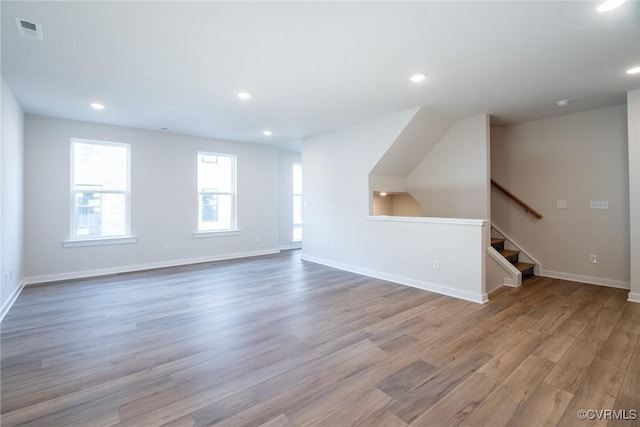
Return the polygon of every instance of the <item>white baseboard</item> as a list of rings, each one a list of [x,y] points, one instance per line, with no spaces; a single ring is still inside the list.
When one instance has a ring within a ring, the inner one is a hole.
[[[614,280],[602,278],[559,272],[541,269],[539,273],[540,276],[571,281],[579,282],[603,286],[624,289],[630,289],[630,283],[628,282]]]
[[[300,243],[294,243],[292,244],[286,245],[282,245],[278,248],[282,251],[285,250],[289,250],[300,249],[302,248],[302,244]]]
[[[24,288],[25,286],[25,281],[21,280],[18,287],[14,291],[6,302],[2,306],[0,310],[0,324],[2,321],[13,305]]]
[[[640,293],[637,293],[629,292],[627,301],[631,302],[640,303]]]
[[[400,284],[457,298],[477,303],[484,303],[488,302],[488,294],[477,294],[444,286],[395,275],[372,270],[329,260],[313,256],[303,254],[301,258],[303,260],[350,272],[366,276]]]
[[[106,268],[80,271],[65,273],[28,277],[24,279],[24,284],[27,285],[50,282],[108,275],[122,273],[172,267],[194,264],[235,259],[275,254],[279,253],[280,249],[267,249],[265,250],[211,256],[158,262]]]

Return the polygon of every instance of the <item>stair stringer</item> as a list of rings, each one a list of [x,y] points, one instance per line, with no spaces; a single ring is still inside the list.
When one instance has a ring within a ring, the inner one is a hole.
[[[504,277],[502,285],[512,287],[520,287],[522,283],[522,273],[511,263],[504,257],[493,247],[490,244],[487,248],[487,254],[510,276]]]
[[[540,267],[540,263],[529,253],[524,249],[522,245],[515,241],[510,237],[507,234],[494,224],[491,224],[491,236],[496,237],[505,238],[505,249],[516,250],[520,251],[520,256],[525,259],[520,259],[518,260],[531,263],[535,265],[534,270],[534,275],[539,276]],[[494,236],[494,231],[497,232],[498,236]]]

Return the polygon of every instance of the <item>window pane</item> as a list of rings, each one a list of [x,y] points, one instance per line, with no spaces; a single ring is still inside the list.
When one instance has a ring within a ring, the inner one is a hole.
[[[300,164],[294,164],[293,167],[293,193],[296,194],[302,194],[302,165]]]
[[[293,223],[296,224],[302,224],[302,196],[297,195],[293,195]]]
[[[219,195],[201,194],[199,198],[199,220],[198,229],[202,231],[211,231],[232,229],[234,224],[234,217],[233,196],[229,195]]]
[[[202,200],[201,204],[202,210],[202,221],[207,222],[218,221],[218,196],[213,194],[201,194]]]
[[[296,242],[302,240],[302,227],[300,226],[294,226],[293,230],[293,234],[292,241]]]
[[[226,193],[232,193],[234,190],[234,181],[235,177],[234,170],[234,165],[235,157],[229,156],[220,156],[200,154],[198,168],[198,192],[210,192],[212,191]]]
[[[236,225],[235,206],[236,157],[232,155],[199,152],[197,165],[198,187],[198,231],[214,231],[234,229]]]
[[[125,193],[76,192],[74,196],[74,202],[76,211],[75,236],[79,238],[108,237],[126,235],[126,224],[125,220],[126,204],[126,200]]]
[[[73,157],[74,161],[73,170],[73,174],[74,180],[73,185],[75,189],[127,190],[128,160],[128,147],[124,145],[108,145],[97,143],[84,143],[75,141],[73,144]]]

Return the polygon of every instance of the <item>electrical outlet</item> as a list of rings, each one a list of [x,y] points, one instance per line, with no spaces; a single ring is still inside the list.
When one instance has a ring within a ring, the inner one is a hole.
[[[608,209],[608,201],[604,201],[590,200],[590,208],[593,209]]]
[[[262,240],[261,239],[260,236],[256,236],[255,238],[255,242],[258,243]]]
[[[440,268],[440,263],[438,259],[434,259],[432,264],[432,268],[435,270],[439,270]]]
[[[592,264],[596,264],[597,262],[597,255],[592,255],[594,254],[590,255],[590,261]]]
[[[565,200],[557,200],[557,208],[559,209],[563,209],[567,208],[567,201]]]
[[[325,248],[329,248],[330,246],[331,245],[327,242],[325,242],[324,245]]]
[[[164,251],[168,251],[169,249],[169,245],[168,243],[164,243],[162,246],[162,248]]]

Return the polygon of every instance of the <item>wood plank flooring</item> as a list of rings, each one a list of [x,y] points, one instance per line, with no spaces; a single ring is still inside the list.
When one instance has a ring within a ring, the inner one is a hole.
[[[628,419],[640,408],[640,304],[625,302],[628,291],[536,277],[520,289],[500,288],[485,306],[300,261],[298,250],[277,255],[26,287],[1,325],[1,426],[251,426],[274,427],[309,426],[571,426],[640,425],[640,420],[579,420],[578,410],[626,410]]]

